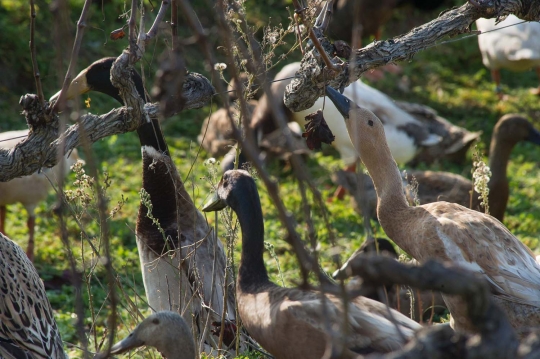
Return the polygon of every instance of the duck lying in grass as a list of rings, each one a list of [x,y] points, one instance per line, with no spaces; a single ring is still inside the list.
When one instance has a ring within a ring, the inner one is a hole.
[[[126,338],[113,345],[110,352],[111,356],[124,353],[130,350],[145,346],[154,347],[167,359],[196,359],[196,353],[195,344],[189,327],[185,321],[178,313],[169,311],[162,311],[153,314],[144,319]],[[103,353],[95,356],[94,359],[103,359],[108,357]]]
[[[327,96],[332,100],[343,116],[352,142],[373,180],[378,198],[377,213],[380,224],[390,238],[406,252],[421,263],[429,259],[454,262],[483,276],[491,285],[494,299],[505,311],[513,326],[519,331],[540,326],[540,265],[536,260],[531,250],[510,233],[506,227],[493,217],[467,208],[460,205],[441,201],[414,207],[410,206],[405,196],[400,173],[386,142],[383,123],[370,111],[358,106],[335,90],[327,86]],[[456,297],[443,296],[452,316],[454,328],[460,330],[473,330],[468,320],[463,303]]]
[[[264,245],[264,221],[259,196],[255,182],[248,172],[241,170],[230,170],[224,173],[213,198],[202,211],[218,211],[229,205],[236,214],[240,223],[242,235],[242,251],[236,288],[239,314],[246,329],[259,344],[278,359],[292,358],[321,358],[325,352],[328,335],[325,331],[325,320],[329,320],[331,328],[336,331],[342,329],[344,308],[341,298],[328,294],[323,302],[321,293],[293,288],[280,287],[270,281],[265,266],[263,257]],[[349,326],[346,341],[346,348],[343,358],[353,358],[360,354],[389,352],[401,348],[421,326],[417,323],[396,311],[390,310],[382,303],[363,297],[358,297],[351,301],[347,309]],[[325,304],[328,318],[323,315]]]

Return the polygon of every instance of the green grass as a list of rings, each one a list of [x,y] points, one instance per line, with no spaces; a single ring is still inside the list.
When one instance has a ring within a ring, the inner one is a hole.
[[[483,131],[481,147],[487,148],[492,129],[499,117],[506,113],[517,112],[525,114],[540,128],[540,102],[527,91],[538,83],[534,72],[519,73],[503,72],[504,91],[509,95],[507,101],[499,102],[494,92],[488,71],[482,66],[476,38],[432,48],[417,54],[412,62],[400,64],[405,72],[401,75],[389,75],[375,86],[396,99],[418,102],[432,107],[453,123],[475,131]],[[110,211],[123,197],[125,202],[121,211],[109,220],[114,266],[127,294],[144,315],[149,312],[143,301],[144,295],[134,234],[141,184],[140,151],[137,136],[131,133],[105,139],[93,145],[92,150],[97,162],[102,183],[104,170],[110,174],[111,185],[107,192]],[[508,172],[511,186],[511,194],[505,221],[509,229],[534,251],[540,253],[540,167],[538,163],[540,148],[529,144],[519,144],[514,150]],[[196,138],[203,120],[210,110],[208,106],[198,111],[188,111],[166,121],[163,128],[177,167],[198,206],[203,205],[210,190],[209,182],[200,179],[208,174],[203,162],[208,156],[203,152],[196,158],[198,147]],[[27,17],[25,12],[0,7],[0,24],[11,33],[10,41],[17,45],[12,56],[0,63],[18,78],[24,78],[26,87],[0,83],[0,108],[3,112],[2,130],[19,129],[25,126],[17,101],[19,96],[33,89],[32,77],[28,77],[29,63],[26,45],[27,28],[14,24]],[[69,268],[66,252],[60,240],[57,218],[49,210],[56,198],[52,194],[37,208],[36,253],[35,266],[45,281]],[[105,5],[105,22],[101,22],[100,11],[93,7],[95,27],[87,28],[79,68],[102,56],[117,56],[126,43],[105,42],[103,34],[122,25],[116,18],[123,6],[120,0]],[[285,231],[264,186],[258,181],[265,221],[265,239],[274,246],[286,285],[293,285],[299,278],[298,264],[291,248],[283,239]],[[362,222],[347,199],[327,204],[342,260],[346,258],[366,239]],[[48,291],[64,341],[81,345],[75,330],[75,296],[72,287],[66,286],[59,290]],[[298,185],[292,172],[275,163],[269,165],[268,170],[279,182],[281,196],[298,223],[297,229],[303,238],[307,239]],[[332,171],[342,166],[336,151],[328,148],[314,154],[307,164],[312,177],[324,197],[330,196],[335,189],[329,178]],[[104,337],[109,304],[106,298],[104,267],[98,264],[91,279],[91,295],[97,315],[95,320],[98,342]],[[9,207],[6,230],[9,236],[25,248],[27,235],[25,211],[20,204]],[[321,215],[309,195],[324,270],[330,273],[336,269],[328,254],[329,236]],[[78,261],[79,268],[83,268],[83,252],[87,271],[89,260],[94,260],[74,219],[68,221],[69,239]],[[281,1],[275,1],[271,7],[249,5],[250,15],[259,27],[268,15],[285,23],[288,15]],[[54,50],[46,47],[46,31],[38,39],[38,48],[44,68],[46,93],[55,93],[54,69],[46,56],[54,56]],[[125,335],[138,321],[123,297],[119,312],[118,337]],[[84,229],[93,238],[97,238],[100,230],[95,208],[90,208],[81,217]],[[189,68],[206,74],[200,50],[195,44],[186,47]],[[155,60],[164,45],[160,39],[157,45],[150,47],[143,62],[147,74],[152,75],[156,68]],[[92,93],[91,112],[104,113],[117,104],[102,95]],[[461,167],[447,163],[437,163],[429,168],[469,174],[471,164]],[[276,261],[268,254],[265,262],[273,280],[281,284]],[[395,84],[405,75],[410,79],[410,92],[401,92]],[[86,305],[85,322],[90,329],[92,319],[88,308],[89,294],[85,287],[83,297]],[[68,352],[73,358],[81,357],[81,351],[71,347]],[[386,236],[376,222],[372,222],[377,236]],[[72,18],[76,18],[81,1],[73,1],[74,7]],[[48,15],[41,13],[38,22],[43,28]],[[70,174],[66,188],[73,189],[74,174]],[[397,16],[396,30],[404,26],[403,17]],[[385,28],[387,35],[396,35],[390,23]],[[296,51],[289,60],[297,60],[301,55]],[[240,244],[236,243],[236,263]],[[213,223],[215,216],[208,216],[209,223]],[[41,2],[41,8],[46,8],[48,2]]]

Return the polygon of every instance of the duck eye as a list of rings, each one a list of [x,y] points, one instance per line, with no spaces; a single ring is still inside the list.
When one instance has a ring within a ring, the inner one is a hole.
[[[152,324],[157,324],[155,325],[159,324],[159,319],[155,318],[154,318],[152,322],[154,323]]]
[[[373,125],[374,124],[372,120],[368,120],[368,125],[372,127]]]

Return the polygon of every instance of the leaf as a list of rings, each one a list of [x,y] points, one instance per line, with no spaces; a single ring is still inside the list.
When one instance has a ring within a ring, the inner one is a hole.
[[[309,149],[321,149],[321,143],[325,143],[330,144],[334,141],[335,137],[328,126],[323,116],[322,110],[318,110],[317,112],[310,114],[305,117],[307,122],[305,126],[306,131],[301,136],[306,138],[306,143]]]

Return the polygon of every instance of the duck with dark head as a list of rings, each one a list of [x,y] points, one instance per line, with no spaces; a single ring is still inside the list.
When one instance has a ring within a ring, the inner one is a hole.
[[[217,318],[221,319],[225,291],[224,274],[226,270],[226,257],[221,241],[215,237],[202,214],[198,211],[184,185],[171,159],[168,148],[157,118],[144,122],[137,130],[141,147],[143,167],[142,176],[142,185],[152,204],[152,216],[158,221],[163,233],[149,216],[147,207],[141,200],[136,227],[136,237],[146,294],[150,307],[154,310],[172,310],[182,313],[189,323],[193,323],[192,316],[204,320],[199,314],[204,313],[202,303],[196,299],[202,294],[202,299],[205,305],[210,305]],[[110,79],[115,58],[104,58],[93,63],[76,76],[68,90],[68,99],[93,90],[104,93],[124,104],[119,92]],[[145,102],[149,99],[145,92],[141,76],[132,68],[131,77],[139,95]],[[235,299],[233,291],[228,291],[228,308],[234,308]],[[212,263],[215,263],[215,285],[212,289]],[[234,311],[230,310],[225,318],[235,320]],[[197,242],[197,251],[192,249]],[[55,100],[59,94],[50,99]]]
[[[212,199],[204,206],[203,211],[218,211],[229,205],[237,216],[240,223],[242,238],[242,250],[236,289],[239,314],[245,327],[252,337],[274,356],[279,359],[308,358],[322,358],[327,347],[328,334],[325,330],[325,323],[329,319],[331,328],[336,331],[343,326],[344,306],[341,298],[328,294],[322,300],[320,292],[280,287],[270,281],[263,259],[264,245],[264,226],[263,215],[259,196],[255,182],[248,172],[241,170],[230,170],[225,172]],[[349,326],[342,358],[355,358],[360,354],[389,352],[403,347],[421,326],[398,312],[389,309],[382,303],[363,297],[358,297],[351,300],[347,309]]]

